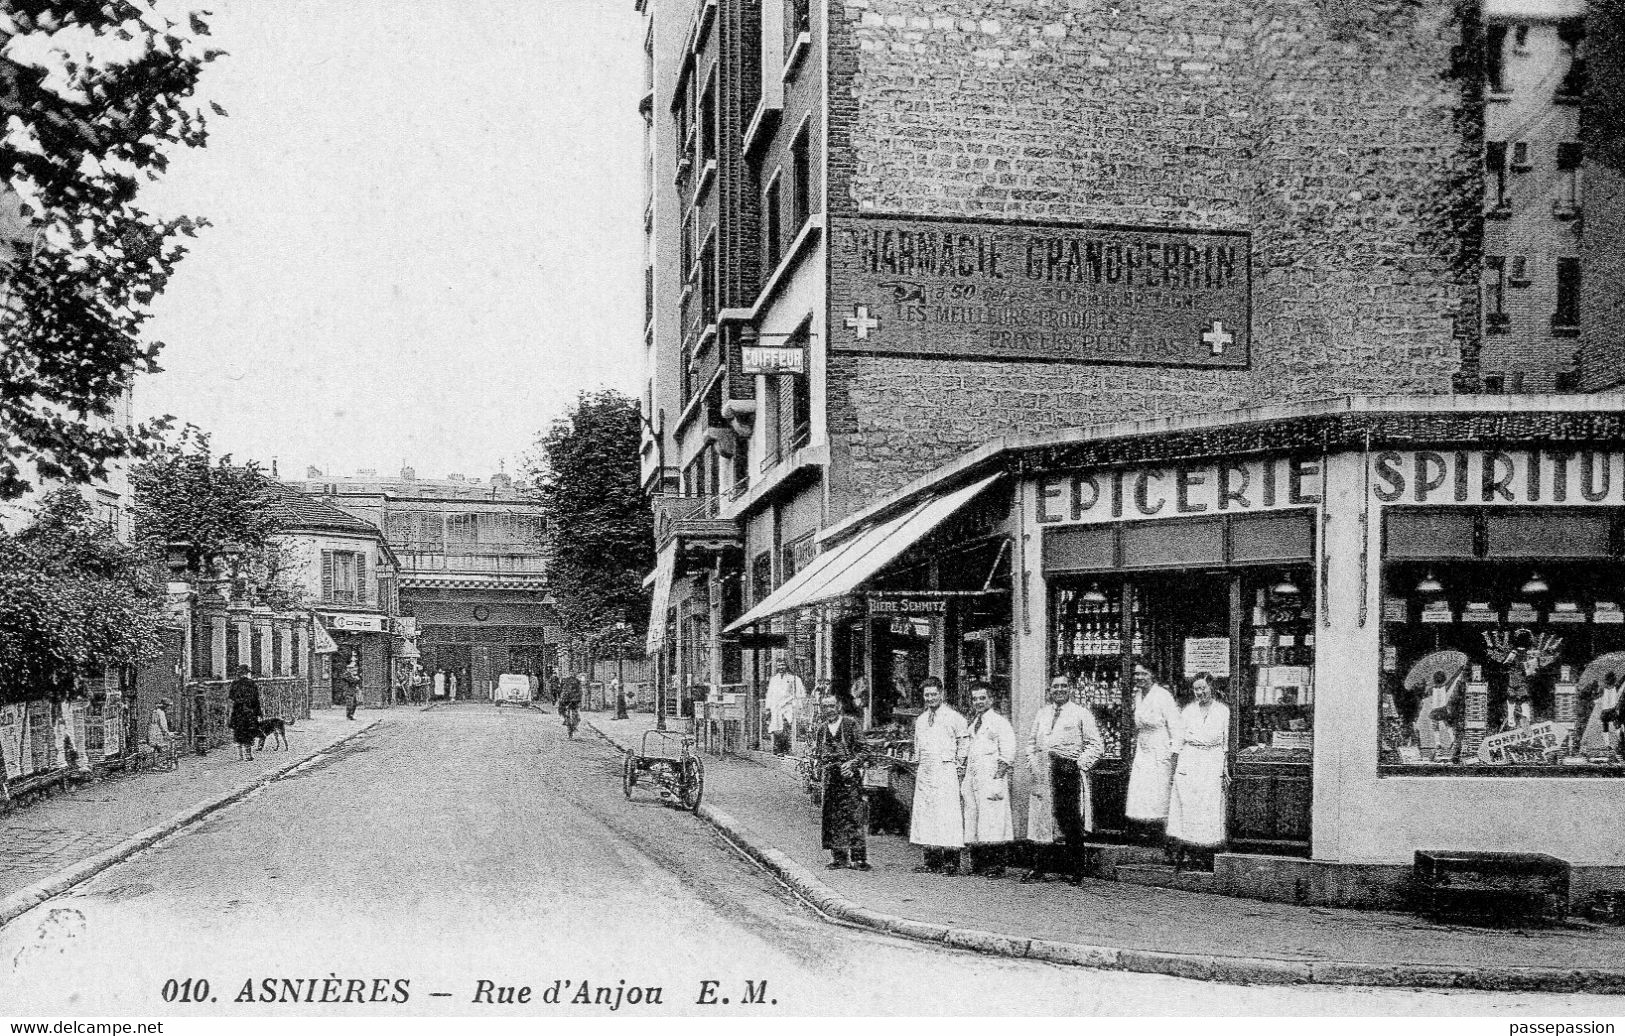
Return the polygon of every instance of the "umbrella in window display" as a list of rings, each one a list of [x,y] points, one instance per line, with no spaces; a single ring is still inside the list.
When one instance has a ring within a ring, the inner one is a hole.
[[[1526,726],[1533,720],[1530,699],[1530,679],[1557,662],[1563,642],[1563,638],[1550,634],[1543,634],[1537,637],[1526,627],[1512,632],[1501,630],[1482,634],[1489,658],[1506,669],[1507,676],[1505,714],[1502,730],[1509,730],[1516,726]]]
[[[1617,732],[1622,725],[1619,716],[1620,687],[1625,684],[1625,652],[1610,652],[1599,656],[1585,667],[1577,684],[1578,699],[1576,717],[1582,724],[1581,751],[1587,753],[1604,749],[1612,749],[1610,733]]]
[[[1404,682],[1405,689],[1416,694],[1429,696],[1425,728],[1421,714],[1417,718],[1418,733],[1430,733],[1435,744],[1425,747],[1448,747],[1460,726],[1460,689],[1470,661],[1465,653],[1455,650],[1439,650],[1424,656],[1411,667]]]

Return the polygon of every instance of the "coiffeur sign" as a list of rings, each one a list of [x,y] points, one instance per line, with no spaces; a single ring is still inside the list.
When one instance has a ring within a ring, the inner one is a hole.
[[[1091,471],[1039,480],[1034,515],[1039,524],[1087,524],[1126,520],[1257,511],[1318,505],[1322,498],[1323,473],[1319,457],[1258,459],[1244,461]]]

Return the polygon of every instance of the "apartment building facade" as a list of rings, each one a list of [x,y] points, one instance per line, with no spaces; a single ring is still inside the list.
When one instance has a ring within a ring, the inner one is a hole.
[[[813,562],[829,529],[944,462],[1006,435],[1302,401],[1345,393],[1422,393],[1580,389],[1577,261],[1599,248],[1581,236],[1588,97],[1586,12],[1550,2],[1477,4],[1159,3],[1096,8],[991,0],[972,13],[904,0],[638,0],[646,19],[647,271],[645,486],[655,497],[659,554],[649,645],[674,696],[697,684],[746,685],[770,669],[751,647],[787,652],[804,679],[847,691],[873,645],[828,604],[776,616],[741,640],[723,634],[729,622]],[[906,666],[939,669],[950,659],[937,646]],[[1518,255],[1528,284],[1515,299],[1509,278]],[[920,573],[921,586],[946,586],[942,572]]]

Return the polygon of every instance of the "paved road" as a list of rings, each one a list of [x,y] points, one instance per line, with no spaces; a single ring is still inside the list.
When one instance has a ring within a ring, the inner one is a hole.
[[[0,1012],[19,1008],[44,1016],[210,1014],[301,1015],[609,1013],[609,1006],[570,1005],[579,985],[662,989],[660,1005],[622,1003],[620,1013],[964,1014],[1595,1013],[1618,1011],[1613,998],[1324,988],[1236,987],[985,957],[831,925],[796,902],[698,820],[639,793],[630,804],[620,795],[618,753],[596,738],[567,741],[553,716],[531,711],[463,706],[397,714],[323,758],[0,929]],[[406,1004],[232,1003],[250,981],[257,992],[266,978],[286,998],[290,979],[319,998],[326,992],[394,995],[396,979],[409,980]],[[206,978],[216,1003],[164,1003],[165,981]],[[531,1004],[475,1004],[479,981],[531,989]],[[766,1003],[742,1005],[745,982],[766,982]],[[728,1006],[697,1004],[706,979]],[[537,1004],[557,980],[564,1005]]]

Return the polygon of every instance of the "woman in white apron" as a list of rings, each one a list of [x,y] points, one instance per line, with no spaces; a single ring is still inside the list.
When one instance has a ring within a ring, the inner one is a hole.
[[[1194,678],[1191,685],[1196,699],[1181,713],[1182,735],[1176,761],[1169,807],[1167,833],[1176,850],[1176,868],[1190,850],[1210,861],[1212,853],[1226,842],[1226,810],[1225,791],[1229,726],[1229,710],[1225,704],[1215,699],[1211,677],[1203,672]]]
[[[1160,837],[1168,816],[1173,777],[1173,760],[1181,742],[1182,722],[1179,709],[1170,691],[1155,680],[1144,665],[1135,665],[1134,681],[1138,692],[1134,714],[1136,734],[1134,754],[1128,787],[1126,813],[1129,819],[1150,828],[1153,837]]]

